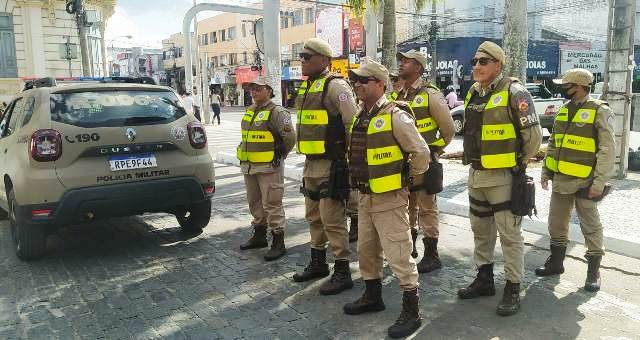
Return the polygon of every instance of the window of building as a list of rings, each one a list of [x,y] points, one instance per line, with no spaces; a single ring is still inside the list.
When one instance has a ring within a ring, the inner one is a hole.
[[[281,29],[288,28],[289,26],[289,22],[290,16],[289,12],[283,11],[280,12],[281,16]]]
[[[305,11],[305,24],[309,24],[314,23],[315,19],[315,13],[314,8],[310,7],[312,8],[306,8]]]
[[[230,41],[235,39],[236,37],[236,28],[235,26],[233,27],[229,27],[228,29],[227,40],[229,40]]]
[[[243,64],[246,65],[248,64],[248,55],[246,51],[244,52],[243,53]]]
[[[292,45],[292,60],[296,60],[299,59],[299,54],[302,52],[303,48],[303,43],[297,43]]]
[[[202,35],[203,41],[203,45],[207,45],[209,44],[208,39],[208,33],[207,35],[206,33]]]
[[[218,34],[220,38],[221,43],[222,42],[226,41],[226,30],[222,30],[218,31]]]
[[[214,67],[214,68],[219,66],[218,61],[218,57],[216,56],[215,55],[212,59],[212,67]]]
[[[293,21],[292,26],[297,26],[302,25],[303,21],[303,11],[304,10],[300,9],[293,12]]]
[[[226,55],[221,55],[219,59],[220,61],[220,65],[218,66],[226,66]]]
[[[242,28],[242,36],[243,38],[246,37],[246,27],[245,23],[242,23],[241,30]]]
[[[209,40],[210,44],[216,43],[215,42],[214,40],[215,36],[215,32],[210,32],[209,35]]]
[[[237,65],[237,53],[229,53],[229,65]]]

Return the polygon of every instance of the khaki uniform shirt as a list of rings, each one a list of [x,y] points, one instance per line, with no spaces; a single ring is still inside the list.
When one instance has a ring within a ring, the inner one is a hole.
[[[542,179],[553,179],[552,191],[563,194],[572,194],[576,192],[580,189],[588,187],[592,183],[595,190],[602,191],[605,185],[610,178],[614,170],[615,154],[614,119],[614,115],[611,109],[608,105],[603,105],[597,110],[594,125],[597,131],[597,140],[598,144],[596,156],[597,160],[593,172],[589,178],[583,179],[552,172],[543,166]],[[581,105],[591,97],[587,95],[585,98],[575,101],[575,105]]]
[[[279,134],[282,138],[286,149],[285,158],[295,145],[296,140],[296,136],[292,121],[290,112],[280,105],[276,105],[271,114],[270,123],[275,132]],[[246,175],[251,175],[265,173],[274,173],[279,167],[273,167],[270,163],[252,164],[248,162],[241,162],[241,172]],[[255,104],[250,107],[256,112],[268,105],[271,102],[269,101],[264,104],[257,107]],[[282,166],[283,162],[279,165]]]
[[[533,101],[530,94],[522,84],[518,83],[512,83],[510,90],[510,108],[515,117],[519,118],[519,121],[514,122],[520,133],[522,139],[521,150],[523,159],[527,161],[534,156],[538,151],[542,141],[542,132],[535,109]],[[511,183],[512,179],[511,169],[501,169],[477,170],[470,166],[468,184],[470,188],[484,188],[505,185]],[[504,77],[500,75],[490,84],[489,88],[483,89],[479,83],[475,83],[472,87],[482,96],[492,91],[498,83]]]
[[[327,92],[324,99],[324,104],[330,115],[340,114],[343,123],[345,127],[346,140],[349,141],[349,132],[353,118],[358,112],[358,106],[355,99],[353,91],[345,79],[333,79],[326,88]],[[330,174],[331,161],[323,159],[317,160],[310,160],[306,159],[302,177],[319,178],[328,178]],[[324,71],[323,75],[327,74]]]
[[[451,142],[455,134],[455,130],[452,117],[446,100],[441,92],[429,87],[426,90],[429,96],[429,112],[437,124],[440,132],[440,137],[444,139],[445,145],[441,148],[443,149]],[[413,94],[419,88],[424,86],[428,83],[421,78],[418,78],[411,86]],[[407,101],[413,98],[409,98],[409,93],[408,89],[402,89],[399,93],[398,100]]]
[[[392,115],[392,119],[393,135],[396,140],[403,151],[410,154],[409,171],[410,177],[414,177],[427,171],[430,160],[430,154],[428,146],[416,128],[414,118],[408,113],[398,108],[394,108],[399,114]],[[400,207],[407,204],[409,193],[407,189],[403,189],[380,194],[360,195],[360,204],[365,206],[369,212],[380,212],[389,210]],[[387,104],[388,100],[386,96],[382,96],[376,103],[372,111]]]

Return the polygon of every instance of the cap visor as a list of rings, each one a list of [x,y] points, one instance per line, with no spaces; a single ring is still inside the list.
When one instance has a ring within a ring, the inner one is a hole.
[[[360,68],[357,69],[355,69],[349,70],[349,72],[354,74],[358,76],[365,77],[367,77],[372,76],[365,71]]]
[[[397,58],[403,57],[408,58],[412,58],[408,56],[407,55],[407,54],[403,52],[397,52],[396,57]]]
[[[563,84],[563,79],[553,79],[552,81],[554,84],[561,85]]]

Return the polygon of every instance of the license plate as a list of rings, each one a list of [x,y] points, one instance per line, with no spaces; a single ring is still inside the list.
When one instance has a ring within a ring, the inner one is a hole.
[[[109,158],[109,162],[111,171],[121,171],[138,169],[149,168],[157,167],[157,161],[154,155],[150,153],[142,154],[122,156],[115,156]]]

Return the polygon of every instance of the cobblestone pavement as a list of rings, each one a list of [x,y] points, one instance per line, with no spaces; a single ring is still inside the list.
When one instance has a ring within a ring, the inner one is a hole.
[[[622,180],[616,179],[611,180],[615,190],[601,203],[599,209],[602,222],[605,227],[604,235],[640,244],[640,225],[637,221],[637,212],[640,207],[640,173],[630,172],[627,178]],[[226,112],[221,126],[207,126],[210,138],[210,150],[214,155],[218,152],[225,152],[235,155],[235,147],[239,144],[240,134],[240,124],[241,112]],[[468,166],[462,165],[461,160],[442,160],[445,167],[445,186],[444,191],[440,196],[457,204],[468,206],[468,193],[467,188]],[[541,169],[541,163],[532,165],[528,172],[536,180],[536,200],[538,216],[533,219],[547,223],[551,192],[542,190],[539,184]],[[293,168],[300,172],[304,164],[304,156],[292,153],[286,162],[286,166]],[[447,153],[462,151],[462,138],[457,136],[447,148]],[[631,143],[632,146],[640,145],[640,133],[634,133]],[[580,224],[574,209],[571,223]],[[466,209],[462,209],[462,215],[466,215]],[[291,117],[295,122],[295,115]],[[545,135],[548,136],[548,132],[544,131]]]
[[[361,316],[347,316],[342,313],[342,304],[360,297],[363,287],[355,260],[351,265],[356,287],[337,296],[319,296],[320,280],[301,284],[292,282],[291,276],[308,262],[308,230],[303,218],[303,201],[294,182],[288,182],[285,201],[288,224],[286,239],[289,254],[276,262],[266,263],[261,259],[265,249],[240,252],[238,246],[251,235],[247,227],[250,221],[241,174],[236,167],[218,165],[212,221],[201,235],[188,235],[181,232],[174,218],[163,214],[117,219],[63,229],[51,238],[45,260],[23,263],[15,257],[7,221],[0,221],[0,339],[81,339],[155,338],[178,339],[279,339],[320,339],[385,338],[387,328],[399,314],[401,297],[397,281],[386,268],[383,293],[387,311]],[[566,273],[559,277],[538,279],[532,273],[534,267],[545,262],[548,240],[526,232],[526,276],[523,282],[522,311],[515,316],[504,318],[497,316],[494,311],[501,295],[469,301],[459,301],[456,296],[457,289],[469,283],[475,275],[472,259],[473,239],[466,218],[444,215],[442,219],[441,256],[446,268],[420,278],[421,306],[424,322],[415,339],[640,339],[640,261],[610,254],[603,259],[603,290],[595,295],[582,290],[586,268],[582,247],[573,245],[566,263]],[[496,286],[501,292],[504,282],[501,254],[497,248]]]

